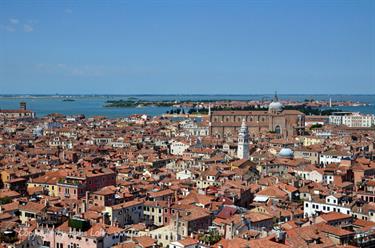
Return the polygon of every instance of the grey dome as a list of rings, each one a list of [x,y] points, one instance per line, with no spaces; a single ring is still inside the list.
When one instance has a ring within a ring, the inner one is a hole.
[[[282,157],[289,157],[287,158],[293,157],[294,152],[289,148],[282,148],[279,153],[279,156]]]
[[[274,112],[272,111],[280,112],[282,111],[283,107],[282,103],[279,102],[278,97],[276,91],[275,94],[273,100],[269,105],[269,111],[270,111]]]
[[[282,111],[283,107],[283,106],[280,102],[276,101],[277,102],[272,101],[274,102],[271,102],[269,106],[269,110]]]

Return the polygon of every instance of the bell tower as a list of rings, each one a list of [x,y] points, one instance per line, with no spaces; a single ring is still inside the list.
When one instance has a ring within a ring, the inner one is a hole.
[[[246,125],[245,119],[243,119],[242,122],[240,130],[239,129],[238,140],[237,157],[240,159],[249,159],[249,133],[248,129]]]

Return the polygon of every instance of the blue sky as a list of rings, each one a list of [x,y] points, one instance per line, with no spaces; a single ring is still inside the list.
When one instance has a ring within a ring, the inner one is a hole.
[[[362,93],[375,94],[375,1],[326,0],[318,1],[253,1],[247,0],[183,1],[49,1],[0,0],[0,94],[22,93],[31,94],[67,94],[71,93],[122,94],[198,94],[256,94],[271,93],[276,90],[281,93]]]

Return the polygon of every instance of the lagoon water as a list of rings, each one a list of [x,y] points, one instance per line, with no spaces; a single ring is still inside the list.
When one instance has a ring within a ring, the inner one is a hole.
[[[53,113],[59,113],[67,115],[79,114],[83,114],[88,117],[100,115],[110,118],[115,118],[128,116],[134,114],[147,114],[153,116],[162,114],[171,109],[170,107],[154,107],[150,106],[139,108],[110,108],[104,107],[106,100],[128,100],[130,97],[142,100],[154,101],[171,100],[181,101],[180,100],[244,100],[259,100],[264,99],[268,100],[272,98],[272,95],[125,95],[81,96],[76,95],[70,96],[52,96],[42,95],[34,96],[7,95],[5,96],[0,96],[0,109],[18,109],[20,101],[26,101],[28,109],[35,111],[38,117]],[[302,101],[306,99],[327,100],[331,97],[332,101],[357,101],[370,104],[370,106],[348,107],[341,107],[342,110],[358,112],[370,114],[375,114],[375,95],[279,95],[279,99],[297,100]],[[67,98],[75,100],[73,101],[62,101]]]

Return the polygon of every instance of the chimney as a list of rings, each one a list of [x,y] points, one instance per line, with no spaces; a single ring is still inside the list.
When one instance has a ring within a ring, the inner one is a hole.
[[[279,243],[284,244],[286,239],[286,232],[285,232],[282,230],[278,230],[276,234],[276,241]]]

